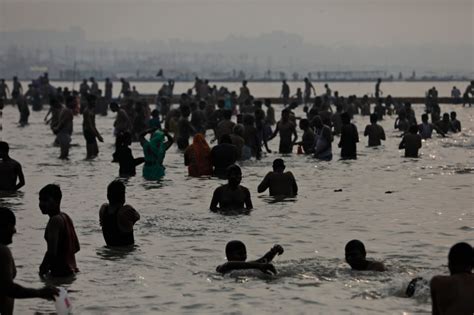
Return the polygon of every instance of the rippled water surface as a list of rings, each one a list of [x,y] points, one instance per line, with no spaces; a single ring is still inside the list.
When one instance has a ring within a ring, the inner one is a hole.
[[[297,154],[284,157],[288,169],[295,174],[300,190],[297,198],[279,203],[256,190],[278,153],[267,154],[262,160],[242,163],[244,185],[250,189],[255,209],[248,215],[226,217],[208,211],[212,192],[223,180],[188,178],[181,153],[173,146],[165,157],[166,176],[161,182],[146,182],[140,175],[127,182],[127,202],[135,207],[143,217],[136,225],[136,247],[131,251],[113,251],[105,247],[98,221],[99,206],[106,201],[106,186],[118,175],[118,165],[110,163],[113,150],[112,117],[97,117],[97,124],[105,139],[100,145],[100,156],[94,161],[85,161],[85,144],[81,129],[82,117],[76,117],[70,161],[64,162],[57,159],[60,150],[52,146],[53,136],[42,120],[45,112],[33,112],[27,128],[17,128],[18,111],[12,107],[5,108],[3,139],[11,143],[11,156],[22,163],[28,184],[17,195],[0,197],[0,204],[11,207],[17,215],[17,234],[11,247],[18,267],[17,282],[34,287],[42,286],[37,271],[46,248],[43,235],[47,219],[38,209],[38,191],[43,185],[53,182],[60,184],[63,191],[63,210],[73,218],[82,248],[76,257],[81,272],[67,284],[76,314],[181,313],[220,314],[337,314],[342,313],[375,314],[430,313],[429,289],[423,285],[413,299],[402,298],[404,287],[413,276],[422,275],[428,278],[437,273],[447,273],[446,258],[449,247],[457,241],[474,241],[473,180],[474,166],[473,109],[442,105],[442,112],[456,110],[464,128],[462,133],[423,142],[421,159],[405,159],[398,149],[399,133],[393,130],[394,117],[389,117],[381,123],[386,130],[387,140],[381,148],[366,148],[367,140],[361,133],[357,161],[338,161],[339,151],[332,162],[319,162]],[[278,242],[286,252],[274,260],[280,275],[272,277],[251,273],[222,277],[214,272],[216,266],[225,261],[224,246],[232,238],[246,242],[249,259],[257,258]],[[355,237],[366,242],[368,256],[384,261],[390,270],[384,273],[356,272],[349,270],[343,259],[344,244]],[[48,313],[54,311],[53,303],[38,300],[16,300],[16,314]],[[368,122],[368,118],[359,116],[354,119],[360,134]],[[139,144],[133,144],[134,155],[141,156]],[[269,146],[277,151],[278,142],[276,138]],[[423,108],[415,107],[418,118]],[[407,92],[414,88],[406,83]],[[268,95],[262,87],[260,95]],[[357,90],[357,84],[349,89]]]

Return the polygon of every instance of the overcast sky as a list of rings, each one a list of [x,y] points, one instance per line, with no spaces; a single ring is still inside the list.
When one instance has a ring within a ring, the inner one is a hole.
[[[66,30],[72,26],[80,26],[85,30],[87,39],[95,40],[116,39],[127,37],[144,40],[177,38],[191,40],[217,40],[225,38],[231,34],[237,35],[252,36],[276,30],[281,30],[301,35],[306,42],[327,44],[364,45],[379,45],[419,44],[434,43],[453,44],[470,43],[472,47],[474,40],[474,0],[276,0],[126,0],[0,0],[0,31],[7,31],[29,29],[45,29]]]

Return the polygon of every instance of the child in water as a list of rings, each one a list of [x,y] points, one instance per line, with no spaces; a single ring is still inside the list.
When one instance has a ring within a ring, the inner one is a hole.
[[[275,268],[271,262],[276,255],[280,255],[284,253],[283,247],[279,245],[275,245],[262,257],[254,261],[246,261],[247,257],[246,247],[244,243],[238,240],[234,240],[227,243],[225,251],[226,251],[227,262],[217,267],[216,271],[223,274],[230,272],[234,270],[242,270],[255,269],[267,274],[276,274],[277,272]]]

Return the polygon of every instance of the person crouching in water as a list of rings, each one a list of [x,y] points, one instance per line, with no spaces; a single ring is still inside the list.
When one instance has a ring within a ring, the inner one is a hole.
[[[223,274],[230,272],[234,270],[245,270],[252,269],[259,270],[264,273],[269,274],[276,274],[277,272],[275,268],[271,262],[276,255],[280,255],[284,253],[283,247],[279,245],[275,245],[262,257],[254,261],[246,262],[247,256],[246,247],[244,243],[238,240],[234,240],[227,243],[225,251],[226,251],[227,262],[217,267],[216,271]]]
[[[126,199],[125,195],[126,191],[125,185],[121,181],[115,180],[108,185],[107,192],[107,197],[109,202],[102,205],[99,212],[100,222],[105,242],[106,242],[107,246],[129,246],[134,244],[134,237],[133,228],[135,223],[140,219],[140,215],[133,207],[125,204]]]

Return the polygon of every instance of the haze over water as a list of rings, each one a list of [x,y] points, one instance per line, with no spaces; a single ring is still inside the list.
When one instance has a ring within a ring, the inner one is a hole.
[[[18,283],[38,287],[42,284],[36,273],[46,248],[43,234],[47,219],[38,209],[38,190],[47,183],[59,183],[63,191],[62,208],[73,218],[82,248],[76,256],[80,272],[68,286],[76,314],[154,314],[159,313],[252,314],[374,314],[431,313],[429,289],[423,286],[413,299],[402,298],[406,284],[413,277],[447,273],[447,254],[450,246],[459,241],[474,242],[473,182],[474,162],[474,109],[442,104],[441,113],[456,110],[463,127],[462,133],[424,141],[420,159],[406,159],[398,149],[399,133],[393,130],[394,115],[381,122],[388,139],[379,149],[368,148],[362,133],[369,117],[354,116],[360,138],[357,161],[338,161],[337,136],[333,144],[334,159],[330,162],[319,162],[303,155],[284,156],[287,168],[295,174],[300,190],[296,198],[277,203],[265,194],[257,194],[257,185],[271,168],[272,160],[282,155],[275,153],[264,156],[261,161],[241,162],[243,177],[242,184],[250,189],[255,209],[249,215],[225,216],[212,213],[208,210],[213,190],[221,184],[222,180],[189,178],[181,155],[173,145],[165,157],[166,175],[160,182],[147,182],[141,176],[141,166],[137,171],[138,175],[127,182],[127,202],[137,209],[142,217],[136,226],[136,248],[130,252],[118,252],[106,248],[99,225],[98,214],[100,205],[106,201],[106,186],[118,175],[118,165],[110,163],[113,150],[113,115],[97,118],[97,125],[106,142],[100,144],[100,156],[94,161],[85,161],[85,145],[79,116],[74,121],[73,146],[69,162],[58,161],[59,149],[52,146],[54,137],[42,120],[46,112],[32,112],[29,127],[17,128],[18,110],[9,106],[4,109],[2,140],[10,142],[12,157],[22,163],[27,184],[18,194],[0,197],[0,204],[13,208],[17,217],[17,234],[11,247],[18,269]],[[216,266],[225,261],[224,246],[232,238],[246,242],[249,259],[257,258],[277,243],[284,247],[285,253],[274,260],[279,275],[270,277],[253,273],[222,277],[214,272]],[[343,260],[345,242],[356,237],[365,242],[369,257],[383,260],[389,269],[386,273],[352,272]],[[448,95],[453,84],[464,90],[466,83],[383,83],[384,96],[423,96],[426,89],[436,85],[441,96]],[[53,313],[53,303],[37,300],[16,300],[16,314]],[[334,83],[329,86],[341,93],[362,95],[373,91],[373,84],[351,83]],[[249,87],[255,96],[276,96],[279,92],[279,84],[250,83]],[[148,83],[136,86],[141,93],[155,93],[160,84]],[[139,145],[135,142],[132,147],[135,156],[143,156]],[[423,111],[423,106],[413,105],[418,120]],[[278,138],[269,144],[272,151],[277,152]],[[192,84],[176,85],[179,94]],[[277,105],[275,114],[279,117],[281,107]],[[304,115],[299,107],[296,116]]]

